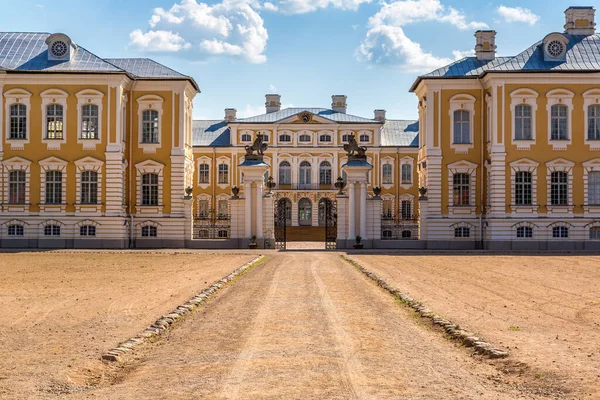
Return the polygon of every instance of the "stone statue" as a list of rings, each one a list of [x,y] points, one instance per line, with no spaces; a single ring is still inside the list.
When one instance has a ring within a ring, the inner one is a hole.
[[[359,146],[355,138],[355,134],[351,134],[349,138],[348,143],[343,146],[344,150],[346,151],[348,156],[357,159],[366,159],[366,155],[365,155],[367,148],[363,146]]]
[[[245,146],[246,154],[245,159],[250,160],[262,160],[264,153],[268,147],[267,143],[263,143],[263,137],[259,134],[251,146],[247,145]]]

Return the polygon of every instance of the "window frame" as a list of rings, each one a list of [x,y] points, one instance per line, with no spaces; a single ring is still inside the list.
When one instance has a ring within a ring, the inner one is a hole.
[[[559,226],[553,226],[552,229],[552,238],[555,239],[564,239],[569,238],[570,234],[570,228],[562,225],[557,225]]]
[[[8,198],[7,203],[10,205],[27,205],[27,174],[25,170],[19,169],[14,169],[9,171],[8,170],[7,188],[8,186],[7,197]]]
[[[138,215],[143,214],[145,215],[150,214],[161,216],[164,206],[163,198],[164,188],[164,165],[152,160],[146,160],[135,165],[136,171],[136,210]],[[142,176],[148,174],[154,174],[158,175],[158,205],[143,205],[143,192],[142,188],[143,180]]]
[[[566,150],[568,146],[572,143],[572,137],[573,139],[572,130],[573,120],[572,116],[573,106],[573,101],[574,93],[565,89],[555,89],[550,91],[546,94],[547,100],[547,104],[546,108],[547,112],[547,128],[548,134],[547,138],[548,142],[553,148],[553,150]],[[566,131],[567,139],[552,139],[553,106],[566,106]]]
[[[584,103],[584,143],[589,146],[589,150],[600,150],[600,135],[598,139],[589,139],[589,119],[590,118],[589,111],[590,111],[589,106],[600,106],[600,89],[590,89],[583,93]]]
[[[279,179],[278,185],[291,185],[292,183],[292,168],[291,163],[287,160],[283,160],[279,162],[278,169],[278,181]],[[281,164],[285,164],[283,163],[288,164],[283,166],[283,169]],[[283,178],[289,178],[287,179],[281,179]]]
[[[476,116],[475,103],[476,99],[471,95],[464,93],[453,95],[449,100],[450,131],[451,132],[450,139],[450,147],[455,150],[455,154],[467,154],[470,149],[474,148],[474,140],[475,136],[474,132],[475,128],[475,114]],[[469,143],[455,143],[455,111],[465,111],[469,113],[468,125],[469,127]]]
[[[60,237],[61,235],[61,226],[57,224],[52,224],[50,223],[43,226],[43,236],[48,237]]]
[[[62,205],[63,201],[63,173],[58,170],[53,169],[45,171],[45,177],[44,182],[45,188],[44,203],[50,205]]]
[[[328,160],[322,160],[319,164],[319,184],[322,185],[331,185],[333,181],[333,172],[332,163]]]
[[[217,183],[220,185],[228,185],[229,183],[229,165],[228,163],[220,162],[217,167],[217,176],[218,174]]]
[[[145,225],[141,227],[140,237],[146,237],[144,238],[154,237],[158,237],[158,229],[156,226],[152,225]]]
[[[452,175],[452,196],[453,200],[452,205],[454,207],[467,207],[472,205],[471,192],[471,175],[467,173],[463,172],[459,172]],[[457,182],[457,178],[461,179],[462,178],[466,178],[466,182]],[[464,203],[466,194],[466,203]]]
[[[141,142],[143,144],[160,144],[160,116],[158,111],[153,109],[145,109],[141,111],[142,115],[142,124],[141,135],[142,133]]]
[[[159,175],[154,172],[148,172],[141,175],[141,206],[160,206],[159,199],[158,191],[159,187]]]
[[[464,239],[468,239],[471,238],[471,227],[465,226],[456,226],[458,227],[454,227],[454,238]]]
[[[97,227],[93,225],[89,225],[85,224],[87,225],[81,225],[79,228],[79,236],[82,237],[96,237],[97,235]]]
[[[48,150],[60,150],[61,145],[67,142],[68,112],[67,114],[68,109],[67,104],[68,93],[65,92],[59,89],[49,89],[44,91],[40,95],[42,101],[41,108],[43,117],[42,130],[42,142],[46,144]],[[58,106],[62,107],[62,135],[60,138],[56,137],[53,138],[49,136],[48,122],[50,117],[48,110],[53,106]]]
[[[25,236],[25,232],[24,225],[22,224],[9,222],[7,226],[7,236],[10,237],[23,237]],[[13,232],[11,234],[11,228],[13,228]]]
[[[385,162],[387,163],[382,164],[382,168],[381,173],[382,174],[381,179],[382,185],[393,185],[394,182],[393,177],[394,168],[393,164],[389,163]]]
[[[520,239],[534,238],[533,237],[533,228],[529,226],[518,226],[516,229],[516,237]]]
[[[6,144],[10,144],[11,150],[24,150],[24,145],[30,143],[31,133],[31,105],[30,101],[32,94],[24,89],[16,88],[4,92],[5,104],[5,134]],[[14,105],[20,105],[25,106],[25,138],[11,138],[11,107]],[[0,89],[0,93],[2,93],[1,87]]]
[[[79,202],[83,205],[98,205],[98,187],[99,175],[97,171],[91,170],[85,170],[80,172],[81,186]]]
[[[518,150],[529,150],[531,146],[535,144],[537,139],[537,114],[538,108],[537,101],[539,94],[534,90],[525,88],[521,88],[510,93],[511,101],[510,107],[511,111],[511,127],[512,131],[511,140],[511,144],[516,146]],[[517,139],[516,122],[516,108],[519,106],[531,106],[531,139]]]
[[[514,205],[518,207],[521,206],[533,206],[533,176],[532,172],[528,171],[524,171],[520,170],[515,172],[514,177]],[[523,177],[528,175],[528,181],[525,179],[519,179]],[[528,197],[528,201],[526,201]]]
[[[144,154],[155,154],[157,150],[162,147],[162,134],[164,133],[163,126],[163,107],[164,99],[157,95],[149,94],[140,97],[136,101],[138,105],[138,138],[137,142],[140,149],[141,148]],[[158,113],[156,123],[158,132],[157,135],[157,142],[152,142],[144,141],[144,115],[146,111],[154,111]],[[182,134],[181,140],[183,140],[183,132]]]
[[[102,142],[103,138],[103,102],[104,94],[96,90],[90,89],[85,89],[75,94],[78,100],[77,107],[78,119],[77,138],[77,142],[82,145],[84,150],[95,150],[97,144]],[[98,114],[97,126],[98,136],[95,138],[84,138],[82,129],[84,120],[83,109],[85,105],[93,105],[97,106]]]

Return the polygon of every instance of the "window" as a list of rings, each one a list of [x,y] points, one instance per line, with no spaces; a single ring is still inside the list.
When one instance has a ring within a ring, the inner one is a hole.
[[[92,225],[85,225],[80,227],[80,236],[90,236],[95,237],[96,235],[96,227]]]
[[[532,140],[532,106],[522,104],[515,107],[515,140]]]
[[[209,200],[205,199],[201,199],[198,203],[198,217],[200,218],[204,218],[208,217],[209,213]]]
[[[48,171],[45,175],[45,184],[46,188],[45,201],[46,204],[62,204],[62,173],[59,171]]]
[[[8,236],[23,236],[24,234],[24,228],[22,225],[18,225],[14,224],[8,226]]]
[[[279,165],[279,184],[282,185],[287,185],[291,184],[291,167],[290,163],[286,161],[282,161]]]
[[[218,230],[217,234],[218,238],[222,239],[227,238],[228,238],[228,231],[223,229],[219,230]]]
[[[291,136],[287,134],[281,134],[279,137],[279,141],[282,142],[291,142]]]
[[[392,184],[393,182],[393,166],[390,164],[384,164],[382,167],[382,183],[385,184]]]
[[[401,180],[402,184],[411,184],[412,182],[412,166],[409,164],[402,164],[401,169]]]
[[[342,142],[346,142],[346,144],[349,140],[350,135],[346,134],[342,135]]]
[[[556,171],[551,173],[551,205],[568,205],[568,176],[566,172],[560,171]]]
[[[250,134],[242,134],[241,137],[241,141],[244,142],[248,142],[252,141],[252,138]]]
[[[587,131],[588,140],[600,140],[600,105],[595,104],[588,107],[588,133]]]
[[[552,237],[555,238],[568,238],[569,236],[569,228],[562,226],[552,227]]]
[[[382,239],[391,239],[393,238],[393,234],[392,230],[388,229],[386,229],[382,231]]]
[[[567,114],[568,110],[567,106],[563,105],[553,105],[551,108],[551,140],[568,140],[568,133],[567,129],[568,123],[568,118]]]
[[[142,143],[159,143],[159,115],[158,111],[154,110],[144,110],[142,114]]]
[[[144,226],[143,228],[142,226],[141,235],[143,237],[157,237],[157,228],[153,226]]]
[[[370,136],[367,134],[361,134],[359,138],[359,141],[362,142],[369,142],[370,140]]]
[[[299,142],[310,142],[311,140],[311,139],[310,135],[306,134],[303,134],[299,136]]]
[[[390,220],[394,218],[393,211],[393,201],[390,199],[384,199],[383,201],[383,205],[382,218],[388,220]]]
[[[311,165],[310,163],[306,161],[302,161],[300,164],[299,169],[300,174],[299,179],[299,181],[301,188],[305,188],[311,184]]]
[[[320,163],[319,174],[319,183],[327,185],[331,184],[332,179],[331,172],[331,165],[328,161],[324,161]]]
[[[199,183],[202,184],[208,184],[209,182],[209,166],[207,163],[203,163],[199,165]]]
[[[600,227],[591,227],[589,231],[589,238],[592,239],[600,239]]]
[[[458,173],[453,175],[453,205],[458,206],[466,206],[470,205],[470,175],[465,173]]]
[[[410,239],[412,236],[412,232],[409,230],[403,230],[401,233],[402,240],[403,239]]]
[[[26,175],[25,171],[18,170],[20,171],[11,171],[9,174],[9,204],[25,204],[26,196]]]
[[[56,225],[46,225],[44,228],[44,235],[47,236],[60,236],[60,226]]]
[[[63,139],[63,106],[58,104],[49,104],[46,109],[46,126],[47,124],[46,137],[48,139]]]
[[[228,216],[228,201],[223,199],[222,200],[218,200],[217,207],[218,205],[218,217],[223,217]]]
[[[97,172],[93,171],[83,171],[81,174],[81,204],[97,204],[98,180],[98,176]]]
[[[21,104],[14,104],[10,106],[10,132],[9,139],[27,139],[27,109],[25,105]]]
[[[324,135],[320,135],[319,140],[321,142],[331,142],[332,140],[332,139],[331,135],[327,134],[322,134]]]
[[[222,163],[218,165],[218,183],[221,184],[228,184],[228,167],[230,167],[226,164]]]
[[[262,141],[264,142],[268,142],[269,140],[269,135],[265,133],[261,133],[257,136],[261,136],[262,137]]]
[[[98,124],[99,113],[98,110],[98,106],[93,104],[90,104],[82,106],[82,114],[81,139],[99,139]]]
[[[600,205],[600,171],[589,171],[588,174],[588,205]]]
[[[404,220],[411,220],[413,219],[412,212],[412,202],[409,200],[402,200],[401,203],[401,219]]]
[[[532,238],[533,236],[533,228],[529,227],[517,227],[517,238]]]
[[[147,206],[158,206],[158,182],[159,178],[158,174],[150,173],[142,175],[142,205]]]
[[[454,144],[470,144],[470,115],[469,111],[462,110],[454,111]]]
[[[454,229],[454,237],[457,238],[469,238],[470,236],[470,228],[468,227],[458,227]]]
[[[532,205],[532,173],[525,171],[518,171],[515,175],[515,205]]]

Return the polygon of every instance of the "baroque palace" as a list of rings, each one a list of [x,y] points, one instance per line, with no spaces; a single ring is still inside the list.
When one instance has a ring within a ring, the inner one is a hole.
[[[475,55],[418,77],[410,89],[418,98],[419,121],[388,120],[385,110],[375,110],[372,116],[348,115],[346,95],[333,95],[330,108],[283,108],[278,94],[266,94],[265,114],[239,119],[234,108],[226,109],[222,120],[192,120],[192,100],[200,92],[195,80],[148,59],[102,59],[61,34],[33,33],[0,33],[0,190],[1,194],[0,237],[1,247],[195,247],[199,248],[280,247],[293,240],[322,240],[328,248],[362,246],[369,248],[600,250],[600,36],[596,34],[593,7],[572,7],[566,10],[564,32],[552,32],[514,57],[496,57],[495,31],[476,31]]]

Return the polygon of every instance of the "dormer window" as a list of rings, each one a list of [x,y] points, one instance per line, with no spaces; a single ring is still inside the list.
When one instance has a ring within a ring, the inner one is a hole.
[[[55,61],[69,61],[71,53],[74,48],[74,45],[71,40],[68,36],[61,33],[57,33],[49,36],[45,41],[48,46],[48,60]]]
[[[564,47],[563,43],[557,40],[554,40],[547,44],[547,51],[550,56],[554,58],[557,58],[561,56],[564,51]]]
[[[566,36],[560,33],[551,33],[545,37],[543,41],[544,59],[545,61],[556,62],[564,62],[566,59],[566,51],[569,40]]]

